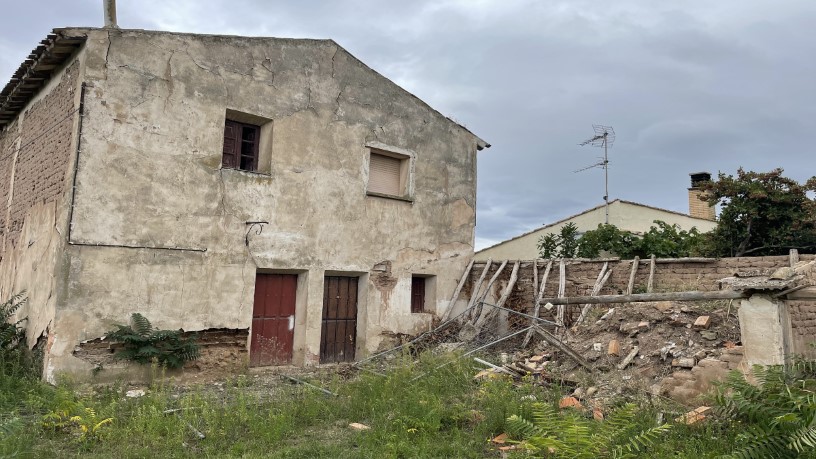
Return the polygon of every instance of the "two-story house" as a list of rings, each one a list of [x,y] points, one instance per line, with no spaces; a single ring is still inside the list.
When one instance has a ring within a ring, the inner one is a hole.
[[[27,290],[29,301],[25,309],[28,343],[44,346],[46,377],[62,372],[88,376],[99,361],[105,333],[138,311],[160,328],[216,333],[204,357],[236,365],[311,364],[354,360],[391,344],[396,336],[428,330],[434,315],[442,313],[474,249],[477,151],[490,145],[361,62],[331,40],[256,38],[100,28],[55,29],[31,54],[0,94],[0,227],[1,234],[0,295]]]

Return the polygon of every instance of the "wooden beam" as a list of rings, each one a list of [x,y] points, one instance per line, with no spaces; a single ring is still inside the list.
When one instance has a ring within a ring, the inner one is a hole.
[[[593,371],[592,365],[570,347],[561,341],[555,336],[536,324],[535,331],[541,335],[543,339],[560,350],[579,364],[588,370]]]
[[[542,299],[542,303],[550,303],[554,305],[581,304],[585,303],[600,304],[637,302],[668,301],[689,301],[745,298],[749,296],[748,292],[740,291],[724,290],[726,291],[696,291],[676,292],[648,293],[625,295],[580,296],[559,298],[548,298]]]
[[[652,293],[653,289],[656,263],[656,259],[654,255],[651,255],[650,262],[650,271],[648,280],[647,285],[647,293]]]
[[[539,286],[534,305],[533,317],[538,319],[540,310],[541,302],[545,292],[548,277],[552,267],[552,260],[549,260],[547,264]],[[533,329],[531,328],[526,335],[522,345],[522,348],[526,347],[532,335]],[[536,325],[536,319],[531,319],[531,326]]]
[[[564,297],[565,293],[565,286],[566,282],[565,277],[565,272],[566,268],[564,259],[561,259],[559,265],[559,280],[558,297],[560,298]],[[565,308],[564,304],[559,304],[556,310],[557,311],[556,318],[556,323],[560,326],[564,326],[565,312]],[[552,303],[555,305],[556,303]]]
[[[639,265],[640,260],[639,256],[635,256],[633,260],[632,259],[631,270],[627,290],[627,295],[631,295],[633,292],[636,275]]]
[[[516,261],[512,269],[511,276],[503,292],[496,305],[500,308],[502,308],[509,297],[517,281],[520,265],[520,261]],[[480,329],[492,316],[496,314],[499,309],[495,308],[491,308],[486,313],[475,322],[476,329]]]
[[[816,300],[816,286],[812,286],[808,287],[805,287],[792,292],[786,294],[784,298],[788,300]]]
[[[464,271],[464,272],[456,288],[453,293],[450,301],[449,302],[448,307],[443,315],[442,320],[444,321],[448,319],[461,292],[461,291],[469,276],[474,263],[472,258]]]
[[[656,263],[711,263],[719,260],[716,258],[665,258],[661,259],[656,259]]]
[[[483,270],[477,282],[474,286],[471,292],[471,297],[468,304],[467,308],[469,309],[474,306],[479,296],[481,286],[487,274],[492,263],[492,259],[488,258],[488,259],[485,263]],[[471,316],[472,318],[472,311]]]

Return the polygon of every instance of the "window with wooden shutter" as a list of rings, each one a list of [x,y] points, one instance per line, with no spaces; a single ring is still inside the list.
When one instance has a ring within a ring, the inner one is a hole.
[[[368,191],[387,195],[400,196],[404,194],[402,175],[403,163],[406,160],[373,152],[370,153],[370,161]]]
[[[260,140],[260,127],[255,125],[226,120],[225,122],[223,147],[222,154],[222,168],[232,168],[250,171],[256,171],[258,167],[258,156]]]
[[[411,295],[411,313],[420,313],[425,311],[426,282],[426,278],[413,276],[412,278]]]

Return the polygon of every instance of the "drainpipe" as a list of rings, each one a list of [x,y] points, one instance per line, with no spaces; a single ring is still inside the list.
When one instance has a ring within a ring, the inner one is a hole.
[[[118,28],[116,16],[116,0],[103,0],[104,18],[104,28]]]

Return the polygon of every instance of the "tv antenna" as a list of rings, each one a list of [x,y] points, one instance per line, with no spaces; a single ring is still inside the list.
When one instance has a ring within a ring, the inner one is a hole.
[[[605,194],[603,198],[605,202],[605,223],[609,224],[609,204],[608,181],[608,167],[609,163],[608,156],[608,149],[613,143],[615,139],[615,130],[610,126],[592,124],[596,135],[578,144],[581,146],[591,145],[597,147],[603,147],[604,153],[603,158],[599,158],[599,162],[577,170],[573,172],[576,173],[593,168],[598,167],[604,169],[605,187]]]

